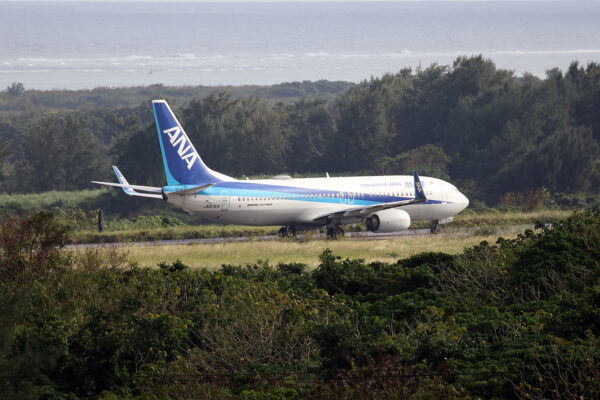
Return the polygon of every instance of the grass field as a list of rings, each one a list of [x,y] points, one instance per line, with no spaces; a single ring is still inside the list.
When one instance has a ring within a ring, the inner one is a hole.
[[[71,243],[106,243],[179,239],[192,239],[225,237],[274,235],[279,230],[279,226],[251,226],[207,224],[172,226],[165,227],[146,225],[135,226],[135,223],[129,222],[125,224],[112,223],[113,229],[107,229],[104,233],[99,233],[95,230],[77,230],[71,233],[70,237]],[[542,211],[524,212],[516,211],[475,214],[463,213],[456,216],[454,222],[444,226],[444,229],[451,232],[457,229],[465,229],[493,234],[500,228],[515,225],[533,224],[537,220],[548,223],[567,217],[573,211],[563,210],[540,210]],[[417,222],[411,227],[418,228],[430,227],[430,222]],[[154,220],[154,217],[145,217],[144,220]],[[353,228],[347,227],[347,231]]]
[[[492,225],[493,226],[501,226],[525,224],[533,223],[538,220],[547,223],[559,220],[567,217],[573,213],[573,210],[548,209],[533,211],[518,211],[514,210],[505,212],[500,211],[481,213],[463,212],[455,216],[454,221],[450,226],[466,227]]]
[[[377,261],[391,262],[426,251],[437,251],[454,254],[462,252],[464,248],[478,244],[484,240],[494,243],[498,237],[512,238],[524,230],[523,225],[532,225],[535,221],[552,222],[570,215],[572,211],[554,210],[544,210],[533,212],[520,212],[473,214],[461,214],[456,217],[454,223],[443,226],[443,231],[440,235],[407,237],[379,240],[362,240],[346,239],[337,241],[319,240],[282,240],[264,241],[252,240],[245,242],[228,242],[217,244],[194,244],[170,246],[130,246],[124,245],[120,248],[128,254],[129,260],[141,266],[153,267],[162,262],[171,263],[179,259],[190,267],[214,269],[224,264],[241,265],[267,262],[272,265],[279,263],[299,262],[315,268],[319,262],[319,254],[328,247],[337,255],[351,259],[361,258],[368,262]],[[276,228],[268,227],[214,226],[207,225],[192,227],[180,227],[138,231],[134,233],[118,232],[113,239],[110,233],[94,235],[76,242],[88,242],[100,238],[106,241],[116,241],[126,238],[146,240],[222,237],[275,234]]]
[[[192,239],[228,237],[276,235],[280,226],[251,226],[229,225],[202,224],[204,225],[191,226],[187,225],[172,227],[128,229],[111,231],[99,232],[90,230],[73,232],[70,236],[71,243],[109,243],[142,241]]]
[[[466,247],[478,244],[484,240],[494,243],[499,235],[508,238],[514,237],[521,231],[514,228],[506,227],[493,234],[481,234],[477,232],[460,232],[426,236],[416,236],[379,240],[363,240],[345,239],[336,241],[320,240],[301,241],[285,240],[263,241],[251,241],[239,243],[231,242],[216,244],[195,244],[171,246],[123,246],[121,249],[127,252],[129,259],[141,266],[155,266],[160,262],[171,263],[179,259],[190,267],[214,269],[224,264],[241,265],[267,262],[272,265],[279,263],[297,262],[306,264],[311,267],[316,267],[319,262],[318,256],[326,248],[331,249],[335,255],[353,259],[358,258],[364,259],[368,262],[375,261],[394,262],[400,258],[427,251],[439,251],[452,254],[461,252]]]

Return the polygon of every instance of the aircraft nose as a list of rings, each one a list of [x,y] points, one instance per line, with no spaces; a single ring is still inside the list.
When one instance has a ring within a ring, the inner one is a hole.
[[[464,194],[460,193],[460,199],[459,203],[463,206],[463,209],[467,207],[469,204],[469,200]]]

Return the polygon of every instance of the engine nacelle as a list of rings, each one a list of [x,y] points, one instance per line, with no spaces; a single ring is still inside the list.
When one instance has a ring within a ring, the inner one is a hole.
[[[373,214],[365,220],[368,229],[373,232],[377,232],[378,233],[405,230],[409,228],[411,220],[409,214],[405,211],[395,208],[392,208],[383,210]]]

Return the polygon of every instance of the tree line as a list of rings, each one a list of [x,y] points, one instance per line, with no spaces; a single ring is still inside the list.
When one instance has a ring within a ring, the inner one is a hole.
[[[452,66],[433,65],[425,69],[406,69],[349,86],[335,98],[301,98],[286,102],[252,96],[237,96],[231,91],[213,92],[185,103],[169,98],[185,129],[206,163],[213,169],[236,177],[285,173],[300,174],[406,174],[416,168],[421,174],[450,179],[464,190],[498,198],[508,192],[521,192],[541,186],[552,192],[572,193],[595,192],[600,185],[600,85],[600,65],[593,62],[584,67],[575,62],[564,72],[552,68],[543,80],[527,74],[517,77],[513,72],[497,68],[492,61],[476,56],[457,58]],[[3,112],[0,117],[0,177],[3,191],[36,191],[86,188],[90,179],[110,179],[110,164],[117,164],[130,180],[142,184],[163,185],[164,175],[149,98],[136,107],[78,109],[74,111],[50,112],[32,109],[21,112]]]

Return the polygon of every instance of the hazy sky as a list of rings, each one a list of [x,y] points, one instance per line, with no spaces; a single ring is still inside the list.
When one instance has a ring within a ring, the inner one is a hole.
[[[160,2],[321,2],[322,0],[0,0],[0,2],[22,2],[26,1],[33,2],[83,2],[147,2],[151,1]],[[491,2],[495,1],[508,2],[536,2],[557,1],[555,0],[325,0],[329,2],[379,2],[383,1],[390,2],[452,2],[456,1],[465,2]],[[570,1],[586,1],[584,0],[567,0]]]

